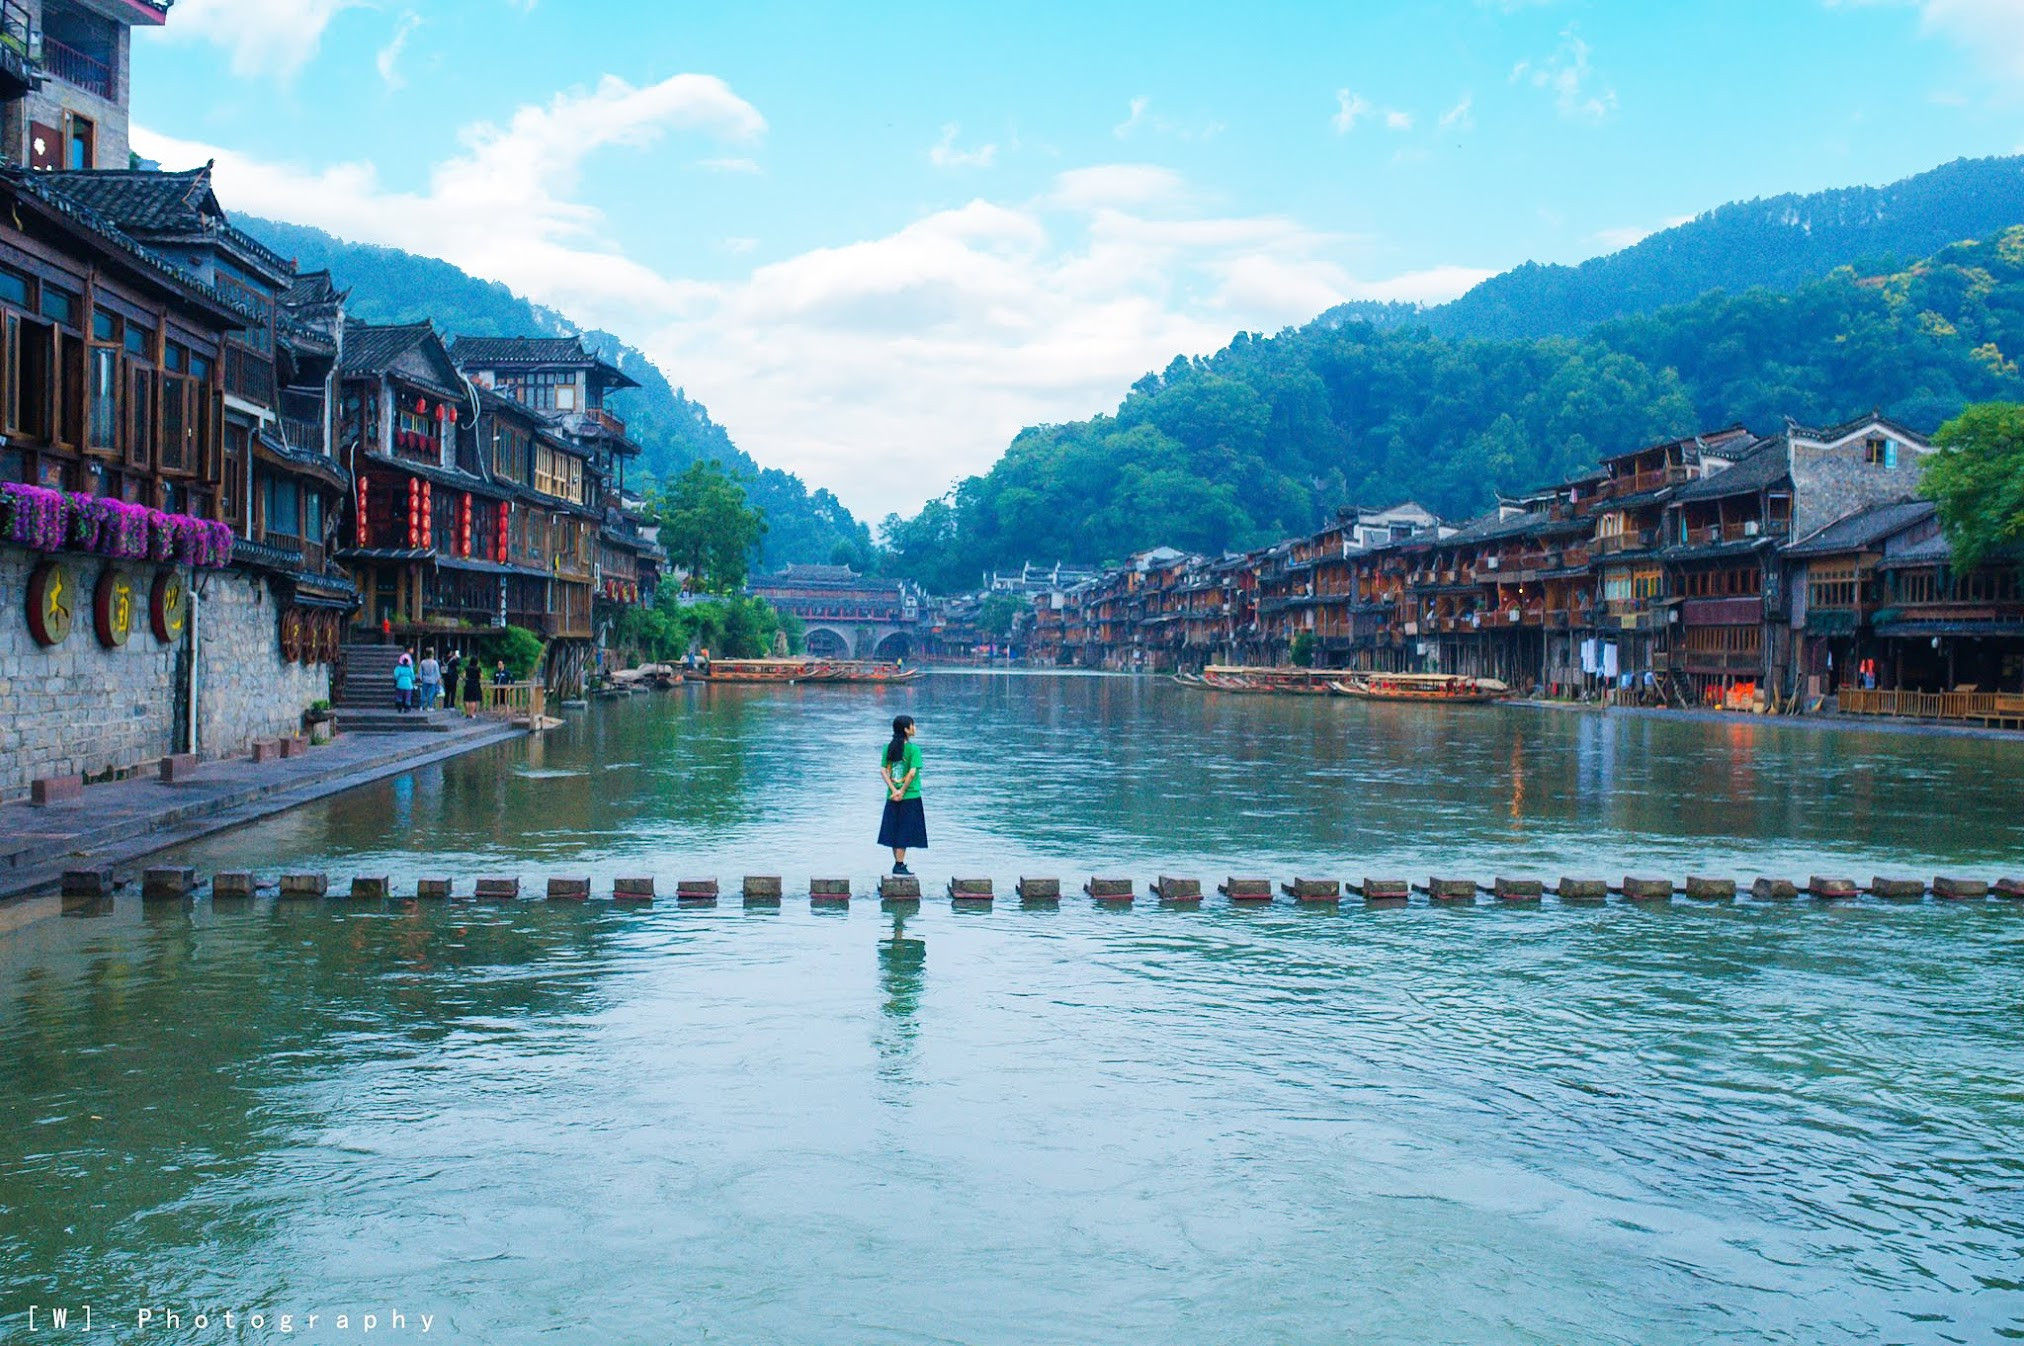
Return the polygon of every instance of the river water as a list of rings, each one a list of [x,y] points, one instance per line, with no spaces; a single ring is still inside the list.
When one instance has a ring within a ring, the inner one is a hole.
[[[2015,873],[2024,869],[2023,744],[1496,708],[1427,709],[1223,696],[1122,677],[935,675],[908,689],[711,689],[599,706],[552,735],[435,766],[188,848],[197,866],[419,875],[548,874],[719,876],[732,896],[716,910],[251,903],[27,922],[0,939],[0,1339],[27,1340],[27,1308],[89,1305],[110,1340],[852,1343],[1987,1342],[2024,1336],[2024,915],[2015,905],[1770,905],[1364,911],[1094,909],[955,911],[932,901],[901,923],[863,899],[844,914],[809,910],[806,877],[874,874],[878,749],[894,712],[920,718],[932,848],[915,863],[930,889],[950,874],[1116,874],[1389,876]],[[741,909],[737,877],[782,873],[791,897],[777,912]]]

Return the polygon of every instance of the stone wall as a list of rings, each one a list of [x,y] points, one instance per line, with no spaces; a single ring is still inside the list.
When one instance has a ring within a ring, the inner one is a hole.
[[[1895,466],[1867,463],[1868,432],[1859,433],[1830,446],[1797,439],[1791,447],[1791,471],[1795,488],[1792,539],[1801,540],[1828,524],[1870,505],[1911,498],[1916,495],[1925,456],[1923,445],[1887,428],[1878,428],[1874,434],[1897,442]]]
[[[156,641],[143,609],[126,647],[108,651],[93,633],[88,594],[107,563],[87,556],[65,558],[75,582],[84,592],[73,628],[64,643],[46,649],[37,644],[28,627],[25,596],[29,575],[43,558],[7,546],[0,551],[0,734],[0,799],[24,796],[33,780],[55,776],[92,775],[157,759],[174,750],[178,720],[175,694],[179,648]]]
[[[290,663],[280,655],[280,608],[264,581],[232,572],[205,575],[199,582],[199,748],[206,760],[247,754],[254,740],[301,732],[301,714],[312,702],[332,696],[328,665]]]
[[[63,557],[83,595],[68,639],[50,649],[39,646],[29,631],[26,610],[27,579],[43,556],[0,546],[0,799],[22,798],[36,779],[76,775],[93,776],[147,765],[186,746],[188,690],[183,667],[188,637],[172,646],[155,639],[143,604],[126,647],[107,650],[93,631],[88,593],[108,563],[95,557]],[[245,755],[254,739],[300,732],[302,710],[331,694],[328,666],[291,664],[280,656],[279,606],[264,580],[231,571],[198,576],[198,740],[204,759]],[[153,569],[131,567],[144,586]]]

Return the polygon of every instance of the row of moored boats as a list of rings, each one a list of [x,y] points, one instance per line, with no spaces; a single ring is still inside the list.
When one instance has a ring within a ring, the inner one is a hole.
[[[1198,674],[1181,673],[1173,676],[1183,685],[1224,692],[1316,696],[1342,696],[1367,700],[1448,704],[1483,704],[1511,696],[1510,686],[1496,679],[1434,673],[1403,673],[1270,667],[1210,666]]]

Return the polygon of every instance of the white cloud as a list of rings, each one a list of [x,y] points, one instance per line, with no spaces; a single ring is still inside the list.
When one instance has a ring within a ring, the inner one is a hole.
[[[1331,118],[1331,124],[1338,136],[1351,133],[1360,121],[1371,118],[1380,118],[1387,129],[1396,132],[1410,131],[1414,123],[1411,114],[1401,110],[1381,107],[1346,88],[1336,90],[1337,109]]]
[[[1121,140],[1130,138],[1141,131],[1168,136],[1185,141],[1202,141],[1214,138],[1228,128],[1225,122],[1213,119],[1198,123],[1183,122],[1152,112],[1149,97],[1140,96],[1130,99],[1127,119],[1112,126],[1112,135]]]
[[[1682,215],[1669,218],[1658,226],[1630,226],[1598,230],[1591,239],[1612,253],[1632,246],[1655,233],[1687,223],[1693,219],[1693,215]]]
[[[1342,259],[1354,243],[1280,216],[1216,213],[1174,171],[1148,163],[1096,164],[1062,173],[1031,199],[1006,203],[979,198],[891,231],[769,262],[729,279],[704,281],[656,269],[620,252],[601,236],[601,215],[576,195],[582,161],[599,145],[642,145],[679,126],[733,142],[760,134],[765,120],[718,80],[686,76],[639,91],[615,81],[522,110],[502,126],[476,126],[419,192],[392,189],[366,162],[295,168],[135,129],[142,153],[173,166],[217,158],[217,187],[228,208],[322,227],[342,236],[436,256],[635,342],[704,402],[760,462],[799,472],[867,516],[912,510],[962,476],[986,470],[1021,427],[1108,410],[1136,377],[1180,354],[1212,353],[1240,330],[1277,330],[1351,297],[1445,299],[1481,275],[1449,267],[1371,282],[1352,274]],[[752,253],[753,239],[727,236],[711,245],[719,259]]]
[[[974,150],[961,150],[955,147],[960,128],[956,123],[944,125],[940,140],[928,150],[928,159],[937,168],[960,168],[965,167],[988,168],[994,163],[997,153],[996,144],[985,144]]]
[[[1449,265],[1403,274],[1385,281],[1357,283],[1351,287],[1351,298],[1436,304],[1455,298],[1497,273],[1489,270]]]
[[[1617,95],[1613,88],[1593,89],[1594,74],[1590,62],[1590,47],[1570,28],[1562,32],[1562,43],[1542,62],[1520,61],[1514,66],[1510,79],[1512,83],[1527,82],[1533,87],[1551,92],[1560,116],[1564,119],[1597,123],[1607,118],[1617,108]]]
[[[1138,96],[1130,99],[1128,116],[1125,120],[1113,126],[1112,132],[1115,137],[1121,139],[1129,137],[1144,122],[1150,99],[1144,96]]]
[[[359,7],[363,0],[184,0],[175,7],[173,21],[161,31],[170,40],[181,38],[207,40],[231,50],[233,72],[243,76],[267,74],[287,80],[318,51],[326,28],[341,10]]]
[[[1990,68],[2005,75],[2024,76],[2024,4],[2016,0],[1826,0],[1829,8],[1868,4],[1911,5],[1920,11],[1922,28],[1929,33],[1943,35],[1960,43]]]
[[[1473,94],[1464,94],[1457,104],[1441,115],[1439,122],[1440,128],[1464,131],[1474,130],[1475,125],[1473,110]]]
[[[418,14],[408,10],[397,22],[394,31],[386,45],[376,55],[376,66],[383,82],[390,90],[404,87],[405,81],[398,71],[398,62],[409,40],[422,21]]]

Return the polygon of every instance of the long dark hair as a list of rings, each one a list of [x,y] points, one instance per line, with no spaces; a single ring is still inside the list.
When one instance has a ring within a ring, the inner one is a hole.
[[[896,717],[893,722],[893,737],[886,750],[884,760],[887,765],[896,765],[902,760],[907,739],[907,732],[914,727],[914,721],[911,716],[901,715]]]

